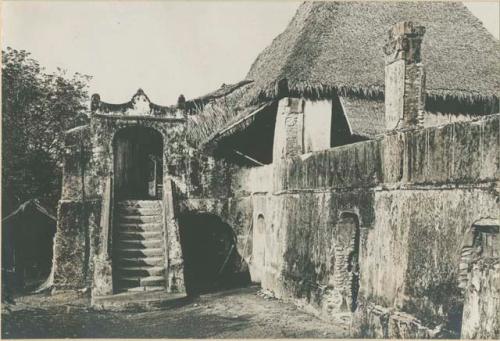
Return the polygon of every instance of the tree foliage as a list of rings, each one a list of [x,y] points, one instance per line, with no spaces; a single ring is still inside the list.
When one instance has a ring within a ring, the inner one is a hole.
[[[16,50],[9,47],[2,51],[2,206],[3,217],[27,199],[37,198],[54,209],[60,196],[64,131],[86,123],[88,119],[85,113],[88,100],[87,86],[91,77],[77,73],[69,76],[64,70],[58,69],[57,72],[49,73],[24,50]]]

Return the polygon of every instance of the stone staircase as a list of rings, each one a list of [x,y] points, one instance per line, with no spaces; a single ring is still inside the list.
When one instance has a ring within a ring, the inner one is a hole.
[[[163,230],[164,223],[161,200],[126,200],[118,203],[116,207],[116,234],[114,246],[114,275],[117,292],[130,291],[143,291],[164,290],[166,282],[165,275],[164,237]]]

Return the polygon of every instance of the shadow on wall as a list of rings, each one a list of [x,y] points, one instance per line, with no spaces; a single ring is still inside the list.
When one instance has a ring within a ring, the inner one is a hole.
[[[209,214],[187,213],[179,217],[181,243],[184,259],[184,271],[186,287],[188,295],[194,295],[242,286],[250,285],[250,276],[247,264],[237,251],[236,237],[232,228],[215,215]]]

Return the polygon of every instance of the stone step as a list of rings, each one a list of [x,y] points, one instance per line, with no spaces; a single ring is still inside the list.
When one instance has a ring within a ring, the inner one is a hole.
[[[161,239],[136,240],[135,240],[130,239],[128,240],[119,240],[118,243],[119,248],[124,248],[126,249],[131,248],[142,249],[157,248],[161,248],[163,245],[163,240]]]
[[[175,294],[166,292],[164,284],[161,286],[131,287],[120,293],[106,296],[92,296],[91,303],[93,308],[97,310],[116,311],[124,311],[134,313],[141,311],[148,311],[160,309],[173,308],[181,306],[187,303],[190,299],[184,294]]]
[[[118,230],[121,231],[142,231],[146,232],[155,231],[162,231],[163,229],[163,224],[161,223],[121,223],[119,224],[118,225]]]
[[[144,266],[118,266],[118,273],[120,277],[139,277],[160,276],[164,276],[164,267]]]
[[[117,206],[120,208],[124,207],[133,208],[161,208],[161,203],[163,203],[159,200],[127,200],[123,201],[119,201]]]
[[[163,248],[149,248],[145,249],[137,248],[121,248],[117,250],[119,251],[118,252],[121,257],[119,258],[136,258],[157,257],[163,257],[164,253]]]
[[[162,239],[162,232],[160,231],[130,231],[124,230],[126,231],[119,231],[119,239],[122,240],[139,240],[158,239]]]
[[[118,215],[134,215],[145,216],[162,215],[162,211],[161,207],[144,208],[132,207],[119,207],[117,211]]]
[[[126,276],[121,276],[117,278],[120,284],[129,288],[133,287],[156,286],[164,286],[165,284],[165,278],[162,276],[156,276],[140,277],[130,276],[124,277]]]
[[[156,266],[163,266],[165,262],[163,257],[135,257],[131,258],[123,258],[119,259],[119,266],[139,266],[143,265]]]
[[[137,287],[127,288],[126,291],[129,292],[136,292],[153,291],[158,291],[165,290],[165,287],[163,286],[145,286],[143,287]]]
[[[117,218],[120,224],[146,223],[161,223],[163,219],[162,215],[146,216],[138,216],[130,215],[124,216],[126,215],[121,215]]]

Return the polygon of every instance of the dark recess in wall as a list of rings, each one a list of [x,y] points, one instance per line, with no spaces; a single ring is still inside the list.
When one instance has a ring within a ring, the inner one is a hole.
[[[232,228],[218,217],[211,214],[204,214],[186,213],[179,218],[181,245],[184,258],[184,271],[187,294],[194,295],[235,287],[248,285],[250,281],[248,266],[236,250],[236,237]]]
[[[271,164],[273,156],[274,133],[276,120],[276,115],[278,103],[276,102],[266,108],[255,117],[253,122],[244,130],[228,137],[219,143],[217,150],[215,152],[215,157],[223,158],[230,162],[238,165],[251,167],[260,165],[242,156],[243,154],[257,161],[262,164]]]

